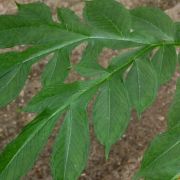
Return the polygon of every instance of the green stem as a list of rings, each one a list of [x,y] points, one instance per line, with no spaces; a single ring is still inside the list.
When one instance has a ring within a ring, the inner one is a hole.
[[[180,46],[180,42],[162,42],[160,43],[154,44],[145,46],[145,47],[140,50],[133,56],[128,60],[127,59],[127,63],[122,65],[123,66],[120,66],[116,69],[107,75],[106,75],[104,79],[102,79],[99,83],[94,85],[94,86],[89,88],[88,90],[90,90],[90,89],[100,85],[110,78],[115,74],[122,70],[123,69],[128,67],[138,58],[139,58],[147,52],[154,49],[155,48],[165,45],[169,45]]]
[[[81,93],[79,93],[72,98],[72,101],[76,101],[75,100],[80,98],[83,94],[88,92],[97,87],[97,88],[106,81],[112,76],[116,73],[117,73],[124,68],[125,68],[132,64],[135,60],[143,55],[147,52],[154,48],[159,47],[165,44],[166,45],[178,45],[179,47],[180,43],[180,42],[176,43],[168,42],[169,43],[162,42],[164,43],[155,44],[146,46],[140,50],[132,57],[128,60],[127,59],[127,63],[119,67],[107,75],[106,75],[101,79],[94,84],[90,86]],[[66,104],[60,108],[55,111],[51,117],[53,117],[53,116],[67,108],[69,105],[68,103]]]

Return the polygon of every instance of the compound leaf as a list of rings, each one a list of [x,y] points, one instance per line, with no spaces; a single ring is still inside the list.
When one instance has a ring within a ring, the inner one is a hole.
[[[166,82],[174,72],[176,59],[175,50],[170,44],[179,45],[179,22],[173,23],[169,17],[158,9],[152,8],[137,8],[130,11],[114,0],[94,0],[90,1],[86,1],[83,20],[70,10],[64,8],[58,9],[58,17],[61,22],[56,22],[52,20],[51,9],[42,3],[37,3],[21,5],[17,3],[18,11],[15,15],[0,15],[0,48],[12,47],[18,45],[26,45],[28,49],[22,52],[11,52],[0,54],[0,106],[3,106],[15,98],[23,87],[31,66],[33,64],[43,56],[54,52],[54,56],[48,63],[42,76],[43,88],[32,100],[27,107],[26,110],[34,112],[41,112],[22,132],[14,141],[7,146],[0,156],[0,179],[18,179],[28,171],[33,164],[42,148],[47,140],[61,113],[67,110],[66,117],[58,135],[53,151],[52,162],[52,172],[55,179],[76,179],[85,167],[88,155],[89,143],[88,124],[86,114],[86,107],[89,100],[99,88],[94,110],[94,125],[96,134],[101,143],[105,145],[107,158],[111,145],[114,143],[122,136],[129,122],[131,105],[136,109],[139,115],[151,104],[155,97],[158,86],[158,82]],[[178,118],[178,114],[176,110],[179,101],[175,101],[170,112],[169,126],[170,130],[155,139],[146,154],[140,171],[137,177],[144,177],[148,179],[173,179],[179,176],[179,170],[180,168],[178,154],[180,148],[178,136],[180,129],[178,125],[174,128]],[[81,74],[90,77],[94,80],[85,82],[64,83],[70,65],[69,58],[69,54],[74,46],[85,41],[89,43],[83,55],[82,60],[76,68]],[[104,47],[116,49],[134,47],[138,47],[143,46],[139,49],[136,49],[124,55],[114,58],[108,69],[103,69],[97,62],[98,56]],[[156,47],[161,47],[152,60],[154,68],[151,63],[145,60],[146,53]],[[125,87],[123,82],[123,78],[125,82]],[[98,78],[93,78],[98,75]],[[131,102],[130,106],[129,98]]]
[[[161,47],[160,47],[158,51],[156,53],[152,59],[152,63],[154,68],[156,72],[158,77],[159,85],[161,85],[165,83],[170,80],[174,73],[176,68],[176,62],[177,58],[176,51],[175,47],[170,45],[165,45]]]
[[[123,83],[122,82],[120,78],[120,76],[114,76],[109,79],[101,86],[96,99],[93,110],[93,122],[95,130],[96,135],[99,141],[105,146],[106,156],[107,158],[109,153],[112,144],[113,144],[122,136],[126,129],[129,122],[130,116],[130,107],[128,95]]]
[[[6,179],[10,180],[19,179],[32,167],[36,159],[43,147],[47,141],[50,134],[51,133],[54,126],[59,117],[59,112],[52,113],[50,112],[44,111],[39,115],[30,123],[26,126],[16,139],[11,142],[4,150],[0,155],[0,179]]]
[[[136,59],[133,64],[130,70],[127,75],[127,77],[125,81],[126,87],[127,87],[130,98],[132,105],[136,110],[139,116],[140,116],[143,111],[151,105],[153,101],[156,96],[157,92],[157,78],[156,73],[152,67],[149,61],[145,59]]]

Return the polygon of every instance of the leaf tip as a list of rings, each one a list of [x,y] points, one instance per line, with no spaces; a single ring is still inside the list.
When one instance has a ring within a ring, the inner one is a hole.
[[[105,148],[105,155],[106,161],[109,159],[110,147],[108,144]]]
[[[137,110],[137,116],[138,120],[141,120],[142,114],[143,113],[139,110]]]

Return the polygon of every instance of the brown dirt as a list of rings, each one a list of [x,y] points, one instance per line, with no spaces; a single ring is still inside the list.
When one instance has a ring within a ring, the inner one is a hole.
[[[147,111],[143,113],[141,121],[138,120],[135,113],[132,113],[132,117],[131,122],[127,131],[123,138],[113,146],[110,155],[109,160],[105,162],[103,146],[99,144],[94,136],[92,128],[91,129],[91,139],[92,143],[91,147],[91,151],[87,168],[80,177],[80,180],[130,180],[133,175],[140,165],[143,154],[149,143],[155,135],[165,130],[166,126],[166,117],[175,87],[176,80],[179,75],[177,72],[172,80],[172,81],[160,89],[157,100]],[[24,89],[16,100],[6,107],[0,110],[0,149],[2,150],[20,131],[34,116],[33,114],[22,113],[20,110],[36,92],[40,89],[40,85],[39,81],[42,70],[47,59],[44,60],[44,61],[34,66]],[[33,169],[22,179],[27,180],[37,180],[41,179],[46,180],[52,180],[48,164],[51,151],[51,145],[54,139],[55,135],[52,135],[44,151],[40,156]],[[151,5],[165,9],[173,8],[180,0],[120,0],[128,7],[133,7],[141,5]],[[55,7],[66,6],[70,7],[80,15],[83,5],[82,1],[78,0],[61,0],[57,1],[47,0],[43,1],[52,7],[53,12],[55,12]],[[0,14],[15,12],[16,8],[15,7],[14,1],[9,0],[0,0]],[[106,65],[109,58],[116,54],[116,52],[106,50],[101,58],[104,65]],[[74,51],[72,58],[72,62],[77,62],[82,52],[82,46]],[[167,11],[171,16],[177,20],[179,20],[179,16],[178,12],[180,8],[175,8]],[[69,81],[80,78],[76,73],[72,73],[69,77]],[[17,0],[17,2],[33,2],[36,0]],[[89,112],[92,109],[90,105]]]

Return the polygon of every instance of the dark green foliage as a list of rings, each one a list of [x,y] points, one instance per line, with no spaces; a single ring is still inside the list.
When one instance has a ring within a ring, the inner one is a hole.
[[[134,61],[130,70],[128,73],[126,81],[126,84],[130,98],[132,106],[135,108],[139,116],[140,116],[143,111],[152,104],[152,103],[156,96],[157,92],[157,77],[155,72],[150,62],[146,59],[138,59]]]
[[[94,120],[94,126],[96,134],[96,135],[99,140],[105,147],[106,156],[108,159],[108,155],[112,144],[114,144],[123,134],[126,129],[130,119],[130,111],[131,109],[128,96],[127,91],[122,81],[121,80],[120,76],[114,75],[105,82],[102,85],[98,92],[98,93],[94,106],[94,110],[93,114]]]
[[[42,82],[43,86],[46,86],[55,84],[59,83],[63,83],[68,74],[70,67],[70,54],[69,50],[62,49],[55,52],[52,58],[48,63],[42,75]]]
[[[0,15],[0,48],[13,47],[17,45],[26,45],[27,49],[21,52],[9,52],[0,54],[0,107],[5,106],[17,97],[24,85],[32,65],[39,61],[42,57],[53,53],[41,76],[42,89],[28,104],[23,110],[37,113],[37,117],[29,123],[11,143],[5,147],[0,156],[0,179],[5,180],[21,179],[33,165],[61,115],[65,112],[65,117],[54,143],[51,161],[52,178],[59,180],[74,180],[78,178],[86,166],[88,157],[90,143],[89,134],[89,126],[87,114],[87,106],[92,97],[96,97],[93,108],[93,125],[97,138],[105,147],[105,153],[107,159],[112,145],[121,138],[129,124],[131,110],[135,109],[139,116],[151,105],[155,98],[160,85],[170,80],[175,70],[177,61],[176,46],[180,45],[179,22],[174,23],[165,13],[158,9],[145,7],[129,10],[114,0],[93,0],[86,1],[82,19],[69,9],[63,8],[57,10],[59,22],[54,22],[49,7],[42,3],[37,3],[22,5],[18,4],[18,12],[13,15]],[[180,164],[179,155],[180,151],[179,104],[179,84],[178,82],[176,95],[169,114],[168,131],[159,136],[154,140],[145,154],[140,171],[135,175],[136,180],[142,177],[148,180],[163,180],[176,179],[180,173]],[[130,48],[128,51],[112,58],[107,68],[102,68],[98,61],[103,48],[122,49]],[[80,61],[75,67],[71,65],[70,56],[73,49],[80,44],[85,42],[87,44]],[[89,80],[70,83],[65,82],[71,68]]]
[[[175,71],[176,67],[176,61],[177,59],[176,50],[174,46],[167,45],[169,46],[163,45],[165,46],[160,47],[159,49],[154,56],[152,60],[152,63],[156,72],[157,72],[159,85],[163,84],[170,80]]]
[[[77,72],[81,74],[83,76],[88,77],[99,76],[106,73],[106,70],[101,67],[98,63],[98,58],[102,49],[102,44],[95,43],[90,41],[86,48],[83,54],[80,62],[76,67]],[[91,60],[94,59],[93,61]]]

